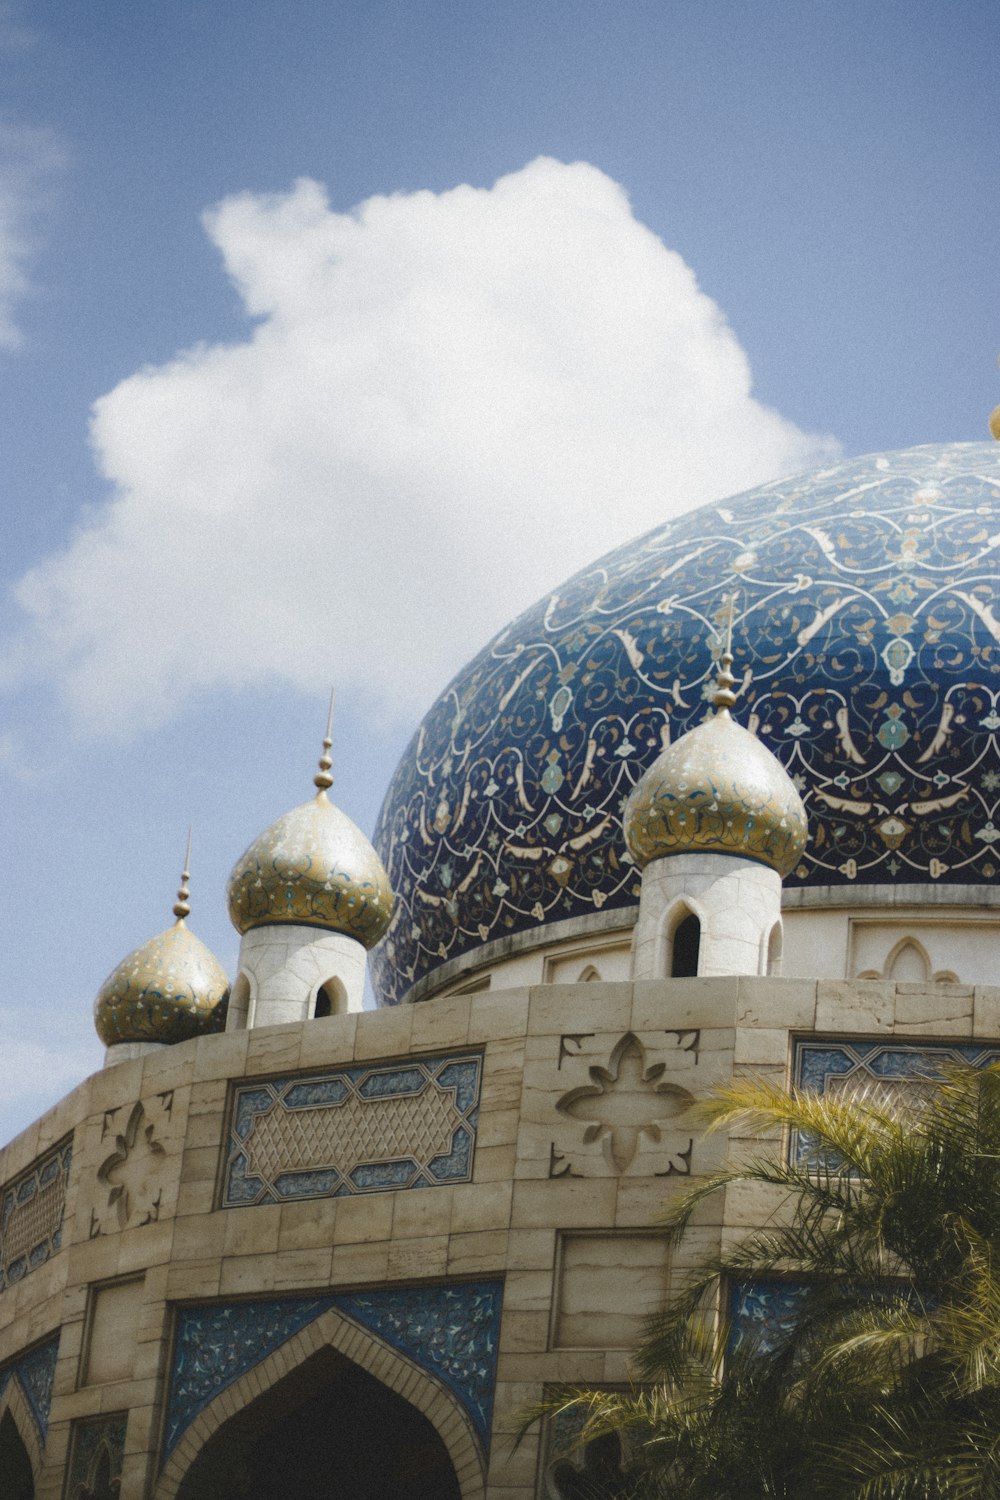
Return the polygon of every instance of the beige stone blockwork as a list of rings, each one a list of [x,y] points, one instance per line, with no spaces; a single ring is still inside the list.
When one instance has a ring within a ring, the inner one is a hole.
[[[556,1286],[551,1329],[552,1348],[630,1349],[640,1336],[645,1319],[662,1307],[667,1293],[669,1262],[667,1244],[663,1234],[620,1231],[594,1234],[565,1231],[560,1234]]]
[[[877,1035],[891,1033],[895,1018],[895,984],[878,981],[862,981],[844,982],[824,980],[817,987],[816,1027],[819,1032],[869,1033]]]

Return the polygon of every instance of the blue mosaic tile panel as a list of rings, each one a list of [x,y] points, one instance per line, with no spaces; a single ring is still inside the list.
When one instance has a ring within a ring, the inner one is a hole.
[[[43,1443],[47,1435],[59,1341],[58,1336],[44,1344],[9,1363],[0,1372],[0,1397],[12,1380],[18,1384],[30,1410]]]
[[[499,1281],[431,1288],[405,1288],[338,1297],[337,1306],[438,1377],[457,1395],[471,1416],[482,1441],[487,1445],[491,1426],[502,1293]]]
[[[67,1485],[67,1500],[103,1500],[107,1497],[118,1496],[122,1474],[127,1423],[127,1412],[117,1412],[77,1420],[73,1426],[71,1455]]]
[[[375,990],[383,1004],[395,1004],[438,966],[512,934],[539,932],[547,923],[637,906],[640,880],[623,844],[620,813],[630,790],[662,749],[703,718],[726,623],[725,599],[735,592],[734,649],[739,698],[735,713],[781,760],[803,795],[810,825],[810,843],[785,883],[790,887],[915,882],[992,882],[1000,871],[1000,632],[995,584],[1000,570],[1000,448],[984,443],[937,445],[851,459],[680,515],[598,560],[547,595],[496,636],[455,678],[427,713],[393,776],[373,837],[397,895],[393,922],[373,956]]]
[[[192,1306],[179,1309],[169,1391],[163,1455],[165,1460],[193,1420],[218,1394],[321,1314],[333,1308],[354,1319],[446,1384],[465,1407],[485,1446],[489,1443],[503,1290],[500,1281],[378,1290],[369,1293]]]
[[[838,1093],[848,1096],[859,1091],[888,1100],[907,1099],[916,1109],[949,1065],[984,1067],[1000,1061],[1000,1046],[947,1041],[863,1041],[834,1038],[794,1041],[792,1076],[794,1086],[818,1093]],[[811,1151],[810,1140],[793,1131],[789,1148],[792,1159],[803,1161]]]
[[[184,1307],[178,1310],[164,1442],[164,1457],[172,1451],[183,1432],[216,1395],[334,1304],[333,1297],[315,1299],[280,1299]]]
[[[233,1087],[231,1122],[221,1202],[227,1208],[302,1199],[434,1186],[469,1181],[472,1175],[482,1072],[481,1054],[433,1057],[401,1064],[364,1066]]]
[[[769,1353],[794,1327],[802,1305],[808,1295],[809,1287],[803,1283],[775,1277],[732,1281],[729,1286],[729,1337],[727,1343],[727,1353],[731,1355],[742,1350]]]
[[[832,1088],[881,1083],[905,1085],[909,1083],[931,1082],[941,1077],[942,1068],[957,1064],[984,1067],[1000,1061],[1000,1046],[979,1043],[941,1042],[860,1041],[839,1039],[803,1040],[794,1043],[793,1080],[795,1086],[823,1094]]]
[[[41,1157],[4,1189],[0,1198],[0,1291],[18,1281],[49,1259],[60,1246],[64,1207],[72,1154],[72,1142],[69,1138]]]

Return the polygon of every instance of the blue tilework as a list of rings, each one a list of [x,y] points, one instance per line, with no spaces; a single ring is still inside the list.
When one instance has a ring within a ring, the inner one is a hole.
[[[542,929],[546,923],[637,905],[639,879],[624,847],[620,822],[625,797],[663,745],[701,721],[720,643],[727,594],[737,592],[734,643],[740,722],[753,725],[799,785],[809,816],[811,842],[787,885],[990,882],[1000,868],[1000,627],[994,605],[1000,562],[1000,447],[957,443],[853,459],[685,514],[611,553],[555,590],[498,635],[454,680],[427,714],[392,778],[374,838],[398,899],[389,933],[374,953],[374,983],[382,1004],[395,1004],[436,967],[498,939]]]
[[[50,1258],[60,1248],[64,1203],[72,1156],[72,1142],[69,1138],[40,1158],[5,1188],[0,1196],[0,1291],[12,1285]]]
[[[43,1443],[47,1435],[55,1369],[60,1338],[56,1337],[32,1351],[8,1363],[0,1372],[0,1396],[4,1393],[10,1381],[15,1380],[20,1387],[29,1407]]]
[[[931,1041],[910,1042],[890,1041],[863,1041],[833,1038],[829,1039],[797,1039],[793,1045],[792,1077],[794,1086],[823,1094],[833,1082],[842,1080],[851,1087],[863,1088],[881,1083],[919,1083],[940,1078],[947,1066],[964,1064],[981,1067],[1000,1062],[1000,1047],[974,1043]],[[811,1155],[815,1142],[793,1130],[789,1144],[790,1159],[801,1161]]]
[[[445,1383],[461,1401],[485,1445],[489,1442],[503,1286],[499,1281],[401,1288],[307,1299],[293,1298],[184,1307],[178,1313],[164,1440],[165,1460],[192,1421],[220,1392],[324,1312],[334,1307],[364,1326]]]
[[[72,1452],[66,1493],[72,1498],[92,1493],[90,1487],[95,1479],[102,1448],[107,1455],[110,1485],[121,1480],[127,1424],[127,1412],[116,1412],[78,1420],[73,1425]]]
[[[794,1043],[793,1081],[797,1087],[824,1094],[831,1080],[851,1078],[861,1085],[868,1081],[897,1081],[934,1079],[941,1076],[941,1070],[949,1065],[962,1064],[983,1067],[1000,1061],[1000,1047],[973,1043],[929,1041],[913,1042],[875,1042],[840,1039],[816,1040],[801,1040]]]
[[[480,1053],[457,1057],[431,1057],[403,1065],[354,1067],[316,1075],[279,1078],[266,1083],[235,1085],[221,1204],[226,1208],[301,1199],[433,1186],[470,1180],[472,1175],[482,1069]],[[400,1100],[425,1099],[434,1112],[435,1129],[403,1131],[394,1115]],[[260,1144],[264,1131],[288,1136],[288,1146],[280,1152],[280,1169],[275,1166],[276,1153]],[[323,1112],[322,1127],[295,1132],[296,1115],[305,1110]],[[432,1151],[425,1141],[442,1142],[448,1143],[444,1151]]]
[[[460,1283],[449,1287],[403,1288],[337,1298],[338,1307],[437,1376],[457,1395],[473,1420],[484,1444],[488,1444],[495,1383],[502,1287],[500,1282]]]
[[[171,1452],[185,1429],[216,1395],[334,1304],[332,1297],[313,1299],[275,1299],[219,1305],[181,1307],[178,1313],[164,1440],[164,1456]]]
[[[807,1284],[779,1278],[756,1278],[731,1282],[729,1288],[729,1335],[726,1352],[733,1354],[748,1347],[761,1353],[770,1352],[794,1327],[801,1308],[810,1291]]]

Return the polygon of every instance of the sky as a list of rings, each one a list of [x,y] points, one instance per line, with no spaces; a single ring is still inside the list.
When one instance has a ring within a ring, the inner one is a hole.
[[[587,561],[673,514],[829,459],[923,442],[981,439],[1000,392],[995,7],[986,0],[836,0],[352,0],[169,0],[77,6],[58,0],[0,5],[0,792],[7,873],[0,931],[0,1139],[7,1139],[102,1062],[91,1007],[104,976],[135,946],[168,924],[189,824],[193,825],[191,926],[234,972],[238,942],[225,913],[225,876],[245,846],[275,817],[309,795],[331,684],[337,684],[333,797],[369,833],[391,773],[420,717],[452,674],[512,616]]]

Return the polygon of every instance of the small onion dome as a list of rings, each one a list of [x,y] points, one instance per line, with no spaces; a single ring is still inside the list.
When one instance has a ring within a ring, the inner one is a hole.
[[[210,949],[186,928],[188,874],[185,869],[175,910],[176,923],[134,950],[113,971],[100,988],[95,1004],[95,1026],[105,1046],[126,1042],[154,1042],[171,1044],[224,1028],[230,989],[227,976]]]
[[[795,867],[807,841],[807,818],[801,798],[786,770],[760,740],[733,720],[730,710],[734,702],[729,652],[725,652],[714,698],[716,712],[661,753],[634,787],[624,810],[624,833],[629,852],[641,868],[664,856],[696,852],[736,855],[765,864],[784,877]]]
[[[255,840],[233,868],[227,890],[230,916],[239,933],[270,924],[294,924],[318,927],[348,935],[371,949],[384,934],[391,920],[394,898],[387,873],[370,842],[347,815],[330,802],[326,790],[332,784],[329,723],[318,775],[313,779],[318,789],[315,797],[282,816]]]

